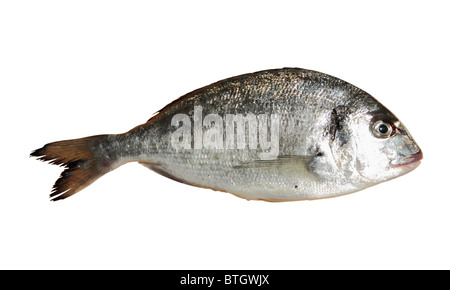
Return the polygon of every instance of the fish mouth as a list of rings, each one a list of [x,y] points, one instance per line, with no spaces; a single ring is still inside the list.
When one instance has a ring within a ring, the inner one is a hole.
[[[394,168],[415,168],[420,165],[420,159],[421,161],[423,157],[423,153],[420,149],[417,153],[407,156],[395,161],[391,162],[391,166]]]

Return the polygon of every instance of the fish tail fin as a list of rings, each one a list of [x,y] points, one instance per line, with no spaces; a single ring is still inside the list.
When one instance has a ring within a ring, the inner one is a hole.
[[[105,154],[104,149],[114,135],[98,135],[77,139],[60,141],[47,144],[43,147],[32,152],[30,156],[37,157],[38,160],[47,161],[51,164],[59,165],[65,168],[55,183],[49,198],[53,201],[64,199],[84,189],[106,173],[118,167],[117,163],[107,154]]]

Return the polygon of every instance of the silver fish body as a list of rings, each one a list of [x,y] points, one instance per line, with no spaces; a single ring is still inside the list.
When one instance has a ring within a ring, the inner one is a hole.
[[[83,178],[79,170],[85,170],[86,186],[105,173],[125,163],[136,161],[165,176],[187,184],[228,192],[243,198],[273,201],[285,201],[326,198],[354,192],[407,173],[418,166],[422,157],[422,152],[402,123],[392,113],[366,92],[340,79],[318,72],[295,68],[284,68],[258,72],[226,79],[188,93],[165,107],[146,123],[120,135],[103,135],[73,140],[51,143],[33,152],[32,155],[66,167],[66,177],[62,175],[55,185],[52,195],[53,200],[65,198],[82,189],[81,182],[70,182],[66,179]],[[77,150],[89,152],[84,158],[75,156],[63,158],[56,148],[68,148],[78,140]]]

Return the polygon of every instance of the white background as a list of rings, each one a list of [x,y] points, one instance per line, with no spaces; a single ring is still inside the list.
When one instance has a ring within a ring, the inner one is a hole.
[[[1,122],[0,268],[7,269],[350,269],[449,269],[450,263],[449,124],[449,10],[444,1],[314,1],[36,1],[2,1],[0,5],[0,72]],[[313,69],[339,77],[369,92],[396,114],[406,125],[424,152],[424,160],[418,169],[402,177],[351,195],[324,200],[280,203],[243,200],[232,195],[180,184],[159,175],[137,164],[128,164],[106,175],[85,190],[66,200],[51,203],[47,197],[62,169],[29,158],[29,153],[49,142],[105,133],[122,133],[148,120],[153,113],[183,94],[221,79],[244,73],[287,66]]]

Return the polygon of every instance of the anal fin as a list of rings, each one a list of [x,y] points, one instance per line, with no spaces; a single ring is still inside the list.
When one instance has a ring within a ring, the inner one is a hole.
[[[168,178],[181,183],[193,186],[197,186],[193,184],[192,184],[181,178],[177,177],[170,173],[164,168],[160,165],[162,164],[146,162],[142,161],[139,161],[140,164],[161,175]]]

